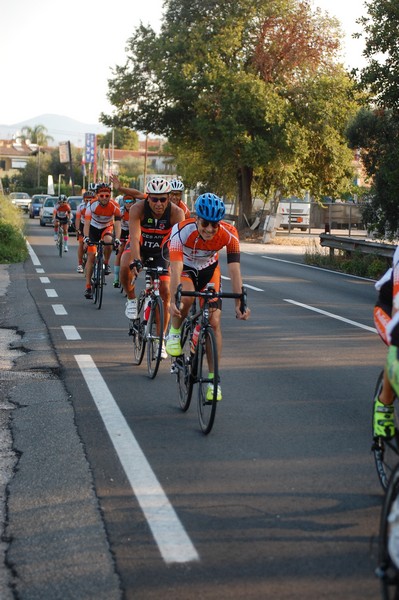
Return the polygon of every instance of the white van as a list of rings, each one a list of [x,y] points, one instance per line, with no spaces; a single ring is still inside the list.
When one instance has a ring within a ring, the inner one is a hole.
[[[277,214],[281,216],[280,227],[284,229],[294,228],[298,228],[305,232],[309,228],[310,220],[310,202],[305,199],[293,196],[281,199],[278,206]]]

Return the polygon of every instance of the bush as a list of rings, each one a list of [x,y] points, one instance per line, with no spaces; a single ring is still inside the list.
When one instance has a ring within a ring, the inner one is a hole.
[[[324,252],[314,250],[305,252],[304,260],[306,264],[319,266],[325,268],[358,276],[378,280],[385,272],[391,263],[385,259],[373,254],[363,254],[358,251],[349,256],[345,252],[341,251],[332,257]]]
[[[11,204],[8,199],[0,194],[0,264],[7,264],[25,261],[28,256],[28,252],[25,238],[23,232],[24,228],[22,216],[18,208]]]

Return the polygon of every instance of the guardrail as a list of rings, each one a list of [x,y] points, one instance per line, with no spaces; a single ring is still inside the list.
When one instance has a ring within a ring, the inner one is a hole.
[[[346,237],[336,236],[322,232],[320,235],[320,245],[323,247],[328,247],[330,250],[330,256],[334,256],[335,250],[340,250],[350,254],[356,251],[360,251],[363,254],[374,254],[382,258],[392,259],[397,245],[373,242]]]

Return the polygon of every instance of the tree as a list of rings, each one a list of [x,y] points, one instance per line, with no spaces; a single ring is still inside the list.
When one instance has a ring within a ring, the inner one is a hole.
[[[399,228],[399,105],[399,48],[398,44],[399,30],[399,6],[396,0],[373,0],[366,3],[367,15],[357,21],[364,28],[365,46],[363,54],[368,60],[368,65],[356,73],[361,88],[368,96],[368,101],[347,130],[352,147],[362,147],[362,160],[368,175],[373,181],[373,187],[370,196],[370,202],[365,213],[365,222],[382,236],[393,239],[398,236]]]
[[[47,128],[42,125],[37,125],[33,127],[24,126],[21,131],[23,139],[29,139],[33,143],[39,146],[47,146],[50,141],[53,141],[53,138],[47,134]]]
[[[167,0],[165,16],[159,36],[150,28],[140,25],[128,43],[129,54],[125,65],[116,67],[113,78],[109,82],[109,99],[116,108],[115,116],[102,115],[100,120],[107,125],[134,128],[138,130],[164,135],[181,155],[195,154],[202,169],[197,181],[202,181],[220,194],[238,192],[241,225],[252,207],[252,186],[255,178],[258,186],[268,189],[295,188],[316,180],[323,160],[326,167],[339,155],[339,162],[347,164],[336,173],[328,168],[328,187],[341,183],[344,171],[348,171],[348,155],[342,133],[343,127],[354,107],[349,80],[333,59],[340,44],[336,21],[328,18],[319,11],[313,13],[308,2],[295,0]],[[318,118],[314,123],[308,110],[305,120],[298,109],[311,103],[315,91],[319,91],[317,111],[316,102],[312,102]],[[322,82],[328,82],[330,95],[327,99],[321,92]],[[313,177],[306,178],[303,173],[304,168],[313,172]],[[342,110],[331,111],[333,103]],[[325,145],[327,152],[316,152]]]
[[[137,150],[139,147],[139,138],[137,132],[127,128],[115,128],[112,135],[112,131],[107,132],[106,134],[97,136],[97,142],[99,146],[108,147],[112,145],[112,141],[115,148],[129,150]]]

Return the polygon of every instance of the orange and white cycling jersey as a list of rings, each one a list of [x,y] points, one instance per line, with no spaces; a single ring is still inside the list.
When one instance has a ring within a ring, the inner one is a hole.
[[[182,261],[185,266],[198,270],[204,269],[218,261],[218,251],[226,247],[228,263],[236,262],[240,262],[240,249],[239,238],[237,230],[233,225],[223,221],[219,222],[219,227],[213,238],[206,242],[199,234],[197,227],[195,218],[190,218],[173,226],[170,238],[169,246],[170,258],[171,261]]]
[[[57,203],[54,208],[53,213],[55,219],[60,220],[66,220],[70,214],[71,212],[71,208],[69,204],[64,202],[65,203]]]
[[[87,206],[85,214],[85,222],[89,221],[90,225],[98,229],[104,229],[112,224],[114,220],[121,220],[121,213],[119,205],[112,199],[104,206],[100,204],[99,200],[96,199]]]
[[[184,213],[185,219],[187,219],[191,218],[191,212],[190,210],[183,200],[180,199],[177,205],[178,207],[182,209]]]

